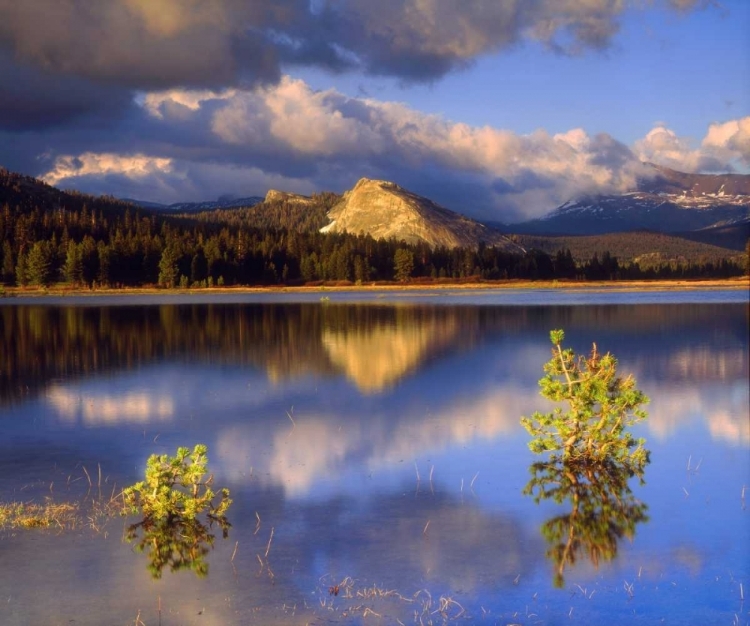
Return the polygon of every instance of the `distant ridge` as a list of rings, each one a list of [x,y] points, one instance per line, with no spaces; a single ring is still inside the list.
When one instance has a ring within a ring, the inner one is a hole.
[[[263,201],[263,198],[255,196],[236,198],[230,197],[220,198],[215,201],[189,202],[181,202],[170,204],[163,204],[154,202],[132,199],[122,199],[123,202],[127,202],[154,211],[180,213],[189,213],[207,211],[218,209],[226,209],[251,207]]]

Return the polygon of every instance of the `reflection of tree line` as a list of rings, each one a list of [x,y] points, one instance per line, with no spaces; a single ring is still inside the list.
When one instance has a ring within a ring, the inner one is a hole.
[[[691,329],[722,321],[725,331],[742,336],[744,319],[729,305],[690,307],[672,306],[504,307],[315,304],[229,305],[178,305],[98,307],[0,306],[0,401],[20,398],[55,379],[83,376],[114,369],[130,369],[167,359],[185,359],[213,363],[249,364],[262,368],[273,378],[281,379],[307,373],[330,375],[340,371],[349,353],[365,360],[387,359],[396,344],[404,357],[393,365],[402,371],[380,372],[384,382],[391,383],[445,350],[468,348],[489,334],[514,336],[541,328],[564,326],[574,332],[585,327],[587,336],[596,333],[638,332],[638,346],[648,345],[647,333],[684,327],[685,333],[673,333],[665,340],[676,342],[683,348],[691,344]],[[668,352],[661,352],[661,361],[667,362]],[[388,342],[380,341],[385,330]]]

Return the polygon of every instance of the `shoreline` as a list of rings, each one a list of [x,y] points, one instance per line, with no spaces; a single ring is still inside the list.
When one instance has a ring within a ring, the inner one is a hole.
[[[337,283],[293,286],[255,286],[192,288],[127,287],[121,288],[97,288],[89,289],[62,287],[41,288],[17,287],[6,287],[0,293],[0,298],[52,297],[63,298],[70,297],[148,295],[199,295],[298,293],[367,292],[447,291],[452,290],[471,291],[536,290],[587,291],[654,291],[673,290],[686,291],[709,290],[750,290],[750,277],[744,276],[739,278],[719,279],[639,280],[631,281],[594,281],[586,282],[551,280],[530,281],[526,280],[511,280],[499,282],[376,283],[361,285]]]

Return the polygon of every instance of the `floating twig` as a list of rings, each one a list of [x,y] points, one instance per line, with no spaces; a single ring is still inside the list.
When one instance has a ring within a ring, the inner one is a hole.
[[[473,491],[474,482],[475,482],[479,474],[479,472],[477,472],[474,476],[471,481],[470,486],[471,491]]]

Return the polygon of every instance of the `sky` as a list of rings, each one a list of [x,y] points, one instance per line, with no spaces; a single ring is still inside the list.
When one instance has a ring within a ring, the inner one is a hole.
[[[306,194],[327,190],[343,193],[363,177],[389,180],[472,217],[510,222],[542,216],[566,201],[591,193],[619,193],[633,190],[637,178],[653,173],[645,161],[696,173],[750,173],[750,4],[745,0],[257,0],[0,0],[0,166],[39,178],[61,188],[165,203],[263,195],[271,188]]]

